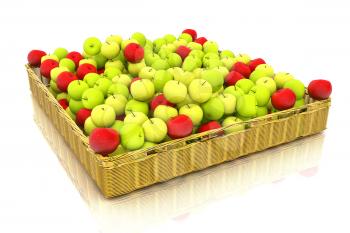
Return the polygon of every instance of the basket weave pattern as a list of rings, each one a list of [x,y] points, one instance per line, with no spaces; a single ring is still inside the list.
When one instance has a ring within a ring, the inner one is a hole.
[[[328,113],[330,105],[330,100],[313,102],[306,94],[305,100],[307,104],[299,108],[278,112],[244,122],[245,130],[225,135],[222,134],[222,129],[192,135],[186,138],[175,140],[161,144],[153,148],[127,153],[119,157],[103,157],[93,152],[89,147],[88,139],[81,130],[62,108],[51,94],[41,78],[31,67],[26,66],[31,91],[33,96],[72,149],[74,153],[101,190],[105,197],[114,197],[160,182],[195,171],[199,170],[252,153],[295,140],[295,139],[320,132],[326,128]]]

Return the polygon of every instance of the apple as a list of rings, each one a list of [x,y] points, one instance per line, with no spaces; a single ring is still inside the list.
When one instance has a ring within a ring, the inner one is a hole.
[[[57,61],[50,59],[46,59],[48,60],[43,61],[40,66],[40,74],[45,77],[49,79],[51,78],[50,74],[51,70],[59,66],[59,63]]]
[[[234,113],[235,112],[236,102],[236,97],[234,95],[226,93],[226,94],[223,93],[218,96],[218,97],[222,102],[224,105],[224,114],[226,115],[230,115]]]
[[[132,78],[129,75],[125,74],[121,74],[116,76],[112,79],[113,84],[114,83],[118,83],[123,84],[128,87],[130,86]]]
[[[72,98],[70,98],[69,103],[69,107],[72,113],[76,114],[80,109],[84,108],[84,107],[82,103],[83,102],[79,100],[75,100]]]
[[[120,120],[116,120],[112,126],[110,127],[115,130],[119,133],[120,133],[122,126],[123,128],[124,122]]]
[[[145,142],[141,148],[142,149],[148,149],[153,147],[157,145],[156,143],[145,141]]]
[[[128,63],[128,72],[134,77],[138,76],[138,75],[142,69],[142,68],[146,67],[146,65],[143,59],[141,62],[137,63]]]
[[[124,123],[126,124],[131,123],[136,123],[142,126],[143,123],[148,120],[148,117],[142,112],[132,112],[131,110],[130,114],[127,114],[124,119]]]
[[[239,80],[244,79],[244,76],[242,74],[238,72],[233,70],[233,71],[230,72],[226,75],[225,80],[225,85],[227,86],[231,86],[236,84]]]
[[[293,107],[296,101],[296,96],[294,92],[291,89],[287,88],[282,88],[274,93],[271,98],[271,101],[274,108],[278,110],[285,110]]]
[[[125,47],[124,52],[124,56],[127,61],[133,63],[137,63],[141,61],[144,57],[144,49],[138,44],[134,43],[130,43]]]
[[[248,64],[249,63],[251,59],[249,55],[245,54],[239,54],[238,56],[234,57],[235,62],[241,62],[245,64]]]
[[[198,43],[194,42],[189,42],[186,46],[190,49],[192,50],[190,51],[197,50],[202,51],[203,48],[201,47],[203,46]]]
[[[270,99],[271,93],[270,95],[270,91],[266,86],[262,85],[257,85],[252,87],[248,94],[254,95],[256,99],[257,103],[257,107],[258,106],[262,107],[267,105]]]
[[[75,115],[68,106],[65,110],[67,114],[69,117],[70,118],[74,121],[76,120],[76,116]]]
[[[204,42],[207,42],[207,39],[204,37],[201,37],[197,38],[194,42],[201,44],[202,46],[206,43]]]
[[[107,128],[95,128],[91,133],[89,137],[89,142],[90,146],[95,152],[104,156],[106,156],[116,150],[120,143],[120,137],[118,132],[113,129]]]
[[[203,64],[207,69],[211,69],[216,67],[223,66],[222,62],[220,61],[222,60],[216,59],[212,59],[206,62],[203,62]],[[227,72],[228,74],[228,71]]]
[[[220,53],[220,58],[223,59],[221,58],[226,58],[231,57],[229,58],[234,58],[235,56],[233,52],[229,50],[222,50]]]
[[[103,93],[104,97],[107,97],[108,91],[111,85],[112,85],[112,81],[107,78],[100,78],[95,82],[94,87],[94,88],[98,89]]]
[[[200,59],[192,56],[187,56],[189,57],[186,57],[182,65],[182,67],[184,71],[188,71],[191,72],[197,68],[200,68],[202,64],[202,63]]]
[[[274,80],[276,83],[277,88],[279,89],[283,88],[284,84],[290,80],[294,79],[294,76],[292,74],[284,72],[279,72],[274,76]]]
[[[212,87],[210,83],[207,80],[203,79],[194,79],[190,84],[188,90],[190,97],[195,101],[199,103],[203,103],[207,101],[212,95]]]
[[[116,43],[120,45],[123,39],[122,38],[120,35],[109,35],[106,39],[105,41],[111,43]]]
[[[151,110],[153,111],[160,105],[165,105],[173,107],[174,105],[174,104],[170,102],[165,98],[164,94],[160,94],[156,96],[152,99],[152,100],[150,104]]]
[[[167,61],[168,60],[160,59],[162,58],[157,58],[157,60],[156,58],[152,64],[152,67],[157,70],[166,70],[170,67]]]
[[[41,63],[42,63],[47,60],[53,60],[59,62],[59,61],[58,57],[54,54],[48,54],[41,57]]]
[[[228,116],[230,117],[227,117],[223,120],[222,125],[223,127],[227,127],[223,129],[226,134],[234,133],[232,132],[237,132],[245,129],[245,125],[241,122],[243,122],[242,120],[238,118],[233,116]]]
[[[103,73],[103,77],[108,78],[110,80],[111,80],[116,76],[122,74],[122,72],[119,68],[113,67],[107,67],[109,68],[105,68]]]
[[[205,70],[202,68],[197,68],[192,72],[193,74],[195,79],[200,79],[202,74],[202,72]]]
[[[116,115],[115,111],[114,111],[113,107],[110,106],[105,104],[101,104],[103,105],[99,105],[94,108],[93,109],[91,113],[91,117],[94,124],[98,127],[109,127],[113,125],[115,121]]]
[[[75,70],[75,65],[74,61],[70,60],[72,59],[66,58],[64,58],[60,60],[59,63],[59,67],[63,67],[67,68],[70,72],[74,72]]]
[[[75,67],[78,67],[79,65],[80,60],[84,59],[83,58],[83,57],[79,52],[73,51],[71,52],[69,52],[66,57],[66,58],[70,59],[75,63]]]
[[[87,118],[89,118],[91,115],[91,110],[83,108],[79,110],[76,114],[76,122],[78,126],[83,127]]]
[[[254,71],[250,74],[249,79],[253,81],[255,84],[260,78],[265,77],[273,77],[274,73],[274,72],[273,68],[269,65],[265,64],[261,64],[257,66]]]
[[[139,73],[138,76],[143,79],[150,79],[150,80],[154,79],[156,72],[157,71],[153,68],[148,66],[146,66],[142,68]]]
[[[228,70],[232,70],[233,66],[235,63],[235,62],[234,58],[230,57],[225,57],[220,60],[223,66],[225,66]]]
[[[193,125],[199,125],[203,118],[203,111],[199,105],[195,104],[189,104],[182,106],[179,110],[179,114],[181,115],[185,115],[189,117],[192,121]]]
[[[172,42],[176,41],[176,37],[174,35],[170,34],[166,34],[163,38],[164,39],[166,43],[174,43]]]
[[[36,67],[40,66],[41,60],[42,57],[46,55],[46,52],[39,50],[32,50],[28,53],[27,57],[28,63],[32,66]]]
[[[200,133],[208,131],[215,129],[217,129],[221,128],[221,126],[219,122],[217,121],[210,121],[208,122],[203,124],[198,128],[198,132]]]
[[[53,68],[50,72],[50,74],[51,80],[49,81],[52,81],[56,83],[56,82],[58,75],[64,71],[69,71],[68,68],[64,67],[57,67]]]
[[[132,83],[130,87],[130,92],[134,99],[140,101],[146,101],[152,98],[155,92],[155,90],[154,85],[152,81],[148,79],[140,79],[142,80],[138,80]]]
[[[121,60],[117,60],[116,59],[107,61],[106,62],[104,66],[106,70],[107,69],[111,67],[119,69],[120,71],[124,70],[125,67],[122,61]],[[118,54],[122,54],[124,53],[120,53]]]
[[[97,106],[104,103],[104,96],[102,92],[98,89],[92,88],[88,88],[90,89],[85,90],[82,96],[82,101],[84,108],[91,109],[92,109]]]
[[[205,54],[202,50],[192,50],[189,55],[190,56],[192,56],[198,58],[202,60]]]
[[[93,65],[88,63],[84,63],[86,64],[79,65],[77,69],[76,76],[77,74],[78,79],[83,80],[86,74],[91,73],[96,73],[97,71],[96,67]]]
[[[254,84],[251,80],[247,79],[241,79],[236,82],[235,86],[240,88],[246,95],[254,85]]]
[[[156,70],[153,81],[155,87],[155,91],[158,92],[163,92],[164,85],[169,81],[173,79],[173,75],[169,72],[164,70],[158,70],[157,72]]]
[[[187,33],[182,33],[178,38],[179,41],[183,41],[182,40],[186,42],[187,43],[192,42],[192,36]]]
[[[162,119],[165,122],[167,122],[169,119],[178,115],[178,112],[176,108],[170,106],[164,105],[158,105],[155,109],[153,113],[153,115],[154,117]]]
[[[223,76],[224,77],[226,77],[229,73],[230,71],[224,66],[218,66],[216,67],[211,67],[210,69],[216,70],[220,72]]]
[[[135,150],[139,149],[143,146],[144,142],[145,141],[143,127],[138,124],[134,123],[130,123],[128,124],[124,124],[120,131],[121,139],[121,143],[123,147],[129,150]]]
[[[62,92],[58,94],[57,93],[56,100],[59,100],[64,99],[69,100],[68,94],[64,92]]]
[[[189,85],[195,78],[194,74],[191,72],[185,71],[181,68],[174,68],[173,71],[173,77],[175,81],[179,81],[184,84],[185,84],[187,88]]]
[[[296,96],[296,99],[302,99],[304,96],[305,92],[305,88],[304,84],[300,81],[295,79],[292,79],[288,81],[283,85],[283,88],[288,88],[292,90]]]
[[[67,92],[67,87],[68,89],[69,84],[75,80],[77,80],[77,78],[73,73],[66,71],[64,71],[59,74],[56,80],[56,83],[59,90],[63,92]]]
[[[172,103],[179,103],[186,99],[187,91],[187,87],[182,83],[180,81],[170,80],[164,86],[163,90],[165,98]]]
[[[150,142],[157,143],[161,142],[166,136],[167,134],[167,126],[165,122],[162,119],[158,118],[153,118],[146,120],[142,125],[142,126],[144,133],[145,139]]]
[[[223,102],[217,97],[212,97],[206,102],[201,105],[204,115],[205,119],[212,120],[218,120],[224,115],[225,111],[225,107]]]
[[[167,59],[167,63],[168,63],[170,67],[180,67],[182,64],[182,58],[179,54],[175,53],[169,53],[166,58]]]
[[[166,44],[166,40],[163,38],[159,38],[153,41],[153,48],[154,52],[158,53],[161,47]]]
[[[91,116],[87,118],[84,123],[84,132],[88,135],[90,135],[92,131],[96,128],[98,127],[93,123],[93,122],[91,118]]]
[[[240,73],[241,74],[246,78],[250,78],[249,77],[251,73],[251,70],[249,66],[247,64],[240,62],[236,62],[233,66],[231,71],[235,71]]]
[[[105,65],[108,60],[104,55],[103,56],[101,52],[100,54],[98,54],[92,57],[92,58],[95,62],[96,64],[96,68],[99,70],[105,68]]]
[[[253,95],[246,94],[237,99],[236,109],[238,113],[238,114],[244,117],[255,117],[256,115],[256,106],[257,104],[256,97]]]
[[[223,92],[225,94],[231,94],[235,96],[236,97],[236,101],[240,96],[244,95],[244,93],[242,89],[236,86],[230,86],[226,88],[225,88]]]
[[[123,40],[122,39],[120,46],[121,44],[121,49],[125,51],[126,47],[130,44],[135,44],[139,45],[139,42],[136,40],[132,38],[129,39]]]
[[[79,80],[75,80],[71,82],[70,83],[68,86],[67,91],[70,97],[76,100],[81,100],[83,92],[89,88],[88,84],[83,81]]]
[[[301,99],[296,100],[295,104],[294,104],[293,108],[297,108],[305,105],[305,101],[303,98]]]
[[[146,43],[146,37],[144,36],[145,35],[139,32],[136,32],[132,34],[131,39],[135,39],[142,47],[144,47]]]
[[[173,139],[183,138],[184,137],[188,136],[192,133],[193,129],[193,125],[192,121],[188,116],[184,115],[179,115],[172,118],[167,121],[167,126],[168,136]]]
[[[261,58],[258,58],[251,60],[248,64],[250,68],[251,71],[253,72],[256,68],[257,66],[262,64],[266,64],[266,62]]]
[[[259,79],[256,83],[256,85],[262,85],[266,87],[270,90],[270,95],[271,95],[275,92],[277,87],[276,88],[276,83],[272,78],[268,77],[263,77]]]
[[[112,83],[109,87],[107,93],[108,97],[109,96],[117,94],[120,94],[124,96],[126,98],[130,97],[129,96],[129,90],[127,86],[121,83]]]
[[[183,60],[188,56],[191,51],[191,49],[186,46],[180,45],[182,46],[179,46],[176,50],[176,52],[182,59]]]
[[[213,53],[218,53],[218,50],[219,48],[217,43],[213,41],[206,41],[203,45],[203,51],[206,53],[212,52]]]
[[[208,81],[211,84],[213,92],[215,92],[219,90],[223,85],[224,81],[224,77],[221,72],[220,72],[217,70],[211,69],[213,70],[204,70],[201,74],[201,78]]]
[[[268,108],[265,106],[256,106],[256,115],[257,117],[264,116],[268,114]]]
[[[190,35],[192,37],[192,41],[195,41],[197,38],[197,32],[193,29],[186,29],[182,31],[182,33],[186,33]]]
[[[63,57],[64,59],[68,53],[67,49],[63,48],[56,48],[53,54],[57,56],[60,61]]]
[[[85,40],[83,47],[85,53],[91,56],[93,56],[99,54],[101,49],[102,44],[100,40],[98,38],[94,37],[90,37]]]
[[[90,64],[97,68],[97,64],[95,60],[91,58],[86,58],[79,61],[79,66],[85,64]]]
[[[127,115],[131,113],[132,112],[142,112],[146,115],[148,115],[149,111],[149,107],[147,103],[145,102],[138,101],[134,99],[132,99],[128,101],[125,107],[125,114]]]
[[[308,87],[308,92],[311,97],[312,98],[316,100],[321,100],[328,99],[332,92],[332,86],[330,82],[327,80],[320,79],[311,81]]]
[[[160,58],[159,55],[152,52],[153,53],[145,53],[144,58],[145,62],[147,66],[152,66],[152,65],[156,60]]]
[[[58,100],[58,102],[63,109],[65,110],[69,105],[68,100],[66,99],[62,99]]]
[[[117,116],[123,115],[125,112],[125,107],[127,102],[127,98],[124,95],[120,94],[113,94],[115,95],[111,95],[105,100],[105,104],[111,106],[114,110]]]

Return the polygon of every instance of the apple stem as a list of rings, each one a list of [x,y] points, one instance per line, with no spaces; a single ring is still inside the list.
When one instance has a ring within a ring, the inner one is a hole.
[[[135,113],[134,115],[133,111],[131,111],[132,114],[135,118]]]
[[[206,80],[200,85],[203,86],[207,81]]]
[[[153,119],[149,119],[152,124],[154,124],[152,120]]]

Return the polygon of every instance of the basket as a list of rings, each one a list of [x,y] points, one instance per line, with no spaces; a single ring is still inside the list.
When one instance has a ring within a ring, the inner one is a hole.
[[[81,130],[58,103],[47,87],[47,80],[39,75],[39,71],[26,65],[30,87],[33,97],[51,120],[54,125],[69,145],[79,160],[100,189],[104,196],[108,198],[122,195],[153,184],[166,181],[185,174],[238,158],[245,155],[264,150],[268,148],[292,141],[298,138],[318,133],[326,128],[328,113],[330,105],[330,99],[319,101],[313,101],[306,93],[305,98],[306,105],[298,108],[278,112],[237,124],[244,124],[245,129],[231,134],[222,134],[223,128],[190,136],[185,138],[169,141],[151,148],[127,153],[117,157],[104,157],[93,152],[89,146],[88,139]]]

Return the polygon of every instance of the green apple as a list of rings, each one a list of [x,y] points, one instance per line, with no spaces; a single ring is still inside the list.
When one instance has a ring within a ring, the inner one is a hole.
[[[122,72],[119,68],[113,67],[107,67],[109,68],[105,68],[103,75],[103,77],[108,78],[110,80],[111,80],[116,76],[122,74]]]
[[[167,134],[167,126],[165,122],[162,119],[158,118],[152,118],[150,119],[145,121],[142,126],[144,133],[145,139],[150,142],[157,143],[161,142],[166,136]]]
[[[123,84],[128,87],[129,87],[131,83],[131,79],[132,80],[130,76],[126,74],[121,74],[116,76],[112,79],[113,84],[114,83],[119,83]]]
[[[234,57],[235,63],[237,62],[241,62],[247,64],[249,63],[251,59],[249,55],[245,54],[239,54],[239,55]]]
[[[46,60],[51,59],[56,61],[59,62],[59,58],[54,54],[48,54],[41,57],[41,63],[42,63]]]
[[[199,105],[195,104],[187,104],[183,106],[179,109],[179,114],[185,115],[189,117],[192,121],[193,125],[199,125],[201,122],[203,118],[203,111]]]
[[[144,142],[145,141],[143,127],[138,124],[134,123],[130,123],[128,124],[124,124],[120,132],[121,139],[121,143],[123,147],[129,150],[135,150],[139,149],[143,146]]]
[[[206,53],[203,57],[203,63],[205,63],[211,60],[220,60],[220,57],[218,53],[212,52],[208,52],[210,53]]]
[[[206,41],[203,45],[203,51],[206,53],[212,52],[213,53],[218,53],[219,48],[217,43],[213,41]]]
[[[300,107],[305,105],[305,101],[303,98],[301,99],[296,100],[296,101],[293,107],[296,108]]]
[[[88,84],[85,82],[81,80],[73,80],[68,86],[67,91],[68,93],[73,99],[78,100],[80,101],[84,92],[89,88]]]
[[[199,59],[191,56],[187,56],[189,57],[186,57],[182,65],[183,70],[186,71],[190,71],[190,72],[194,70],[195,69],[200,67],[197,60],[201,61]]]
[[[120,71],[124,70],[125,67],[124,66],[123,62],[119,60],[109,60],[111,61],[107,61],[105,64],[105,69],[107,69],[111,67],[113,67],[119,69]],[[121,52],[120,54],[122,54]]]
[[[270,91],[266,86],[262,85],[257,85],[252,87],[248,94],[254,95],[256,97],[257,105],[261,107],[266,106],[268,103],[270,99],[271,93],[270,95]]]
[[[98,127],[93,123],[91,116],[87,118],[84,123],[84,132],[88,135],[90,135],[92,131],[96,128]]]
[[[101,47],[102,46],[101,42],[98,38],[94,37],[90,37],[85,40],[83,47],[85,53],[91,56],[98,55],[96,54],[100,53]]]
[[[200,52],[203,48],[201,44],[194,42],[189,42],[187,45],[187,47],[191,49],[192,50],[200,50]]]
[[[106,43],[102,43],[101,50],[101,54],[105,57],[110,60],[116,58],[118,55],[120,51],[120,48],[118,43],[116,43],[104,42]]]
[[[120,94],[124,96],[126,98],[130,97],[129,96],[129,90],[127,86],[121,83],[112,83],[109,88],[107,92],[107,96],[115,95],[116,94]]]
[[[154,117],[162,119],[165,122],[167,122],[169,119],[178,115],[178,112],[176,108],[165,105],[158,105],[154,111],[153,115]]]
[[[182,82],[173,80],[169,80],[164,86],[163,90],[165,98],[172,103],[179,103],[186,99],[187,92],[187,88]]]
[[[213,97],[201,105],[204,114],[204,118],[208,120],[218,120],[224,115],[225,107],[223,102],[217,97]]]
[[[195,78],[194,74],[192,72],[184,71],[183,69],[179,68],[174,68],[173,74],[174,78],[175,81],[179,81],[184,84],[187,88],[189,85]]]
[[[230,57],[225,57],[221,59],[221,62],[223,66],[224,66],[229,70],[231,70],[235,62],[234,58]]]
[[[105,65],[107,61],[107,58],[100,53],[96,55],[91,58],[96,62],[97,68],[98,69],[106,68],[105,67]]]
[[[284,84],[288,81],[294,79],[294,76],[292,74],[285,72],[280,72],[276,73],[274,77],[274,82],[275,80],[278,89],[279,89],[283,88]]]
[[[120,133],[122,126],[123,128],[124,122],[120,120],[116,120],[112,126],[110,127],[115,130],[119,133]]]
[[[54,94],[58,95],[57,94],[62,92],[60,89],[59,90],[55,81],[51,79],[50,82],[50,90],[51,88],[54,93]]]
[[[136,123],[142,126],[143,123],[148,120],[148,117],[142,112],[132,112],[131,110],[130,114],[127,114],[124,119],[124,122],[125,124],[130,123]]]
[[[222,50],[220,53],[220,57],[221,59],[226,58],[230,58],[228,57],[233,58],[235,57],[235,56],[233,52],[229,50]]]
[[[212,67],[211,69],[219,71],[223,76],[224,77],[226,77],[228,75],[229,71],[225,66],[219,66],[215,67]]]
[[[222,123],[222,127],[227,127],[224,130],[226,134],[230,134],[231,133],[240,131],[245,129],[245,125],[241,122],[243,122],[242,120],[238,118],[233,116],[229,116],[224,119]]]
[[[112,157],[119,156],[127,152],[127,150],[120,144],[115,151],[114,151],[110,154],[107,156]]]
[[[144,36],[145,35],[139,32],[136,32],[132,34],[131,38],[137,40],[139,44],[143,47],[145,46],[146,42],[146,37]]]
[[[182,58],[176,53],[169,53],[166,58],[168,63],[170,67],[180,67],[182,64]]]
[[[266,87],[270,90],[270,95],[271,95],[275,92],[277,87],[276,88],[276,84],[275,82],[272,78],[268,77],[263,77],[259,79],[256,83],[256,85],[262,85]]]
[[[256,115],[256,107],[257,103],[256,99],[254,95],[252,95],[246,94],[237,99],[236,109],[238,113],[238,114],[244,117],[255,117]]]
[[[94,124],[98,127],[109,127],[113,125],[115,121],[116,115],[115,111],[114,111],[113,107],[110,106],[105,104],[101,104],[103,105],[99,105],[94,108],[91,113],[91,117]]]
[[[98,89],[92,88],[88,88],[90,89],[85,90],[82,96],[82,101],[84,108],[91,109],[92,109],[96,106],[104,103],[104,96],[102,92]]]
[[[59,48],[55,49],[55,50],[53,54],[55,54],[58,58],[60,60],[64,58],[65,58],[68,53],[67,49],[63,48]]]
[[[108,90],[112,84],[112,81],[107,78],[102,78],[98,79],[95,83],[94,88],[98,89],[103,93],[106,98],[108,91]]]
[[[201,74],[201,78],[208,81],[211,85],[214,93],[215,92],[218,91],[223,85],[224,81],[224,77],[220,71],[216,70],[204,70]]]
[[[131,113],[132,112],[142,112],[146,115],[148,115],[149,111],[149,107],[147,103],[139,101],[132,99],[128,101],[125,107],[125,113],[126,115]]]
[[[95,84],[97,80],[101,78],[101,76],[99,74],[95,73],[89,73],[85,75],[84,78],[84,82],[86,82],[90,88],[94,87]]]
[[[164,39],[166,43],[174,43],[172,42],[176,41],[176,37],[174,35],[170,34],[166,34],[163,38]]]
[[[153,147],[157,145],[156,143],[150,142],[145,141],[145,142],[141,148],[142,149],[148,149]]]
[[[155,69],[158,70],[165,70],[169,68],[169,64],[168,64],[167,60],[164,60],[160,58],[156,59],[155,59],[151,66]]]
[[[133,39],[129,38],[131,39],[123,40],[121,42],[121,47],[124,52],[126,46],[131,43],[134,43],[139,44],[139,42],[137,40]]]
[[[146,53],[145,51],[144,59],[147,66],[152,66],[153,63],[158,59],[160,59],[159,55],[152,52],[153,53]]]
[[[186,41],[188,42],[186,43],[192,42],[192,36],[190,34],[186,33],[182,33],[182,35],[181,33],[178,39],[180,40],[182,39]]]
[[[69,107],[72,113],[76,114],[80,109],[84,108],[84,106],[82,102],[83,101],[72,99],[74,98],[70,98],[69,103]]]
[[[205,53],[201,50],[192,50],[189,54],[189,56],[193,56],[198,58],[201,59],[204,57]]]
[[[166,44],[166,40],[162,38],[159,38],[153,41],[153,48],[154,52],[158,53],[161,47]]]
[[[69,117],[74,121],[76,120],[76,116],[71,110],[68,106],[66,109],[67,110],[65,110]]]
[[[70,59],[66,58],[62,58],[59,63],[59,67],[66,67],[70,72],[74,72],[76,67],[75,68],[75,63]]]
[[[268,114],[268,108],[265,106],[256,106],[256,115],[257,117],[262,116],[264,116]]]
[[[236,82],[235,86],[240,88],[246,95],[254,85],[254,84],[251,80],[247,79],[241,79]]]
[[[184,100],[179,103],[177,103],[177,107],[178,109],[187,104],[194,104],[198,103],[196,102],[191,98],[189,94],[187,94]]]
[[[211,60],[210,60],[205,63],[205,67],[209,69],[211,69],[215,67],[222,66],[224,65],[222,64],[221,60],[217,59],[213,59]]]
[[[138,76],[139,77],[143,79],[150,79],[150,80],[154,79],[156,71],[154,68],[147,66],[146,66],[142,68],[139,73]]]
[[[190,84],[188,90],[190,97],[195,101],[199,103],[203,103],[209,100],[212,95],[212,87],[210,83],[207,80],[203,79],[194,79]]]
[[[90,64],[96,67],[97,69],[97,64],[95,60],[91,58],[86,58],[88,59],[83,59],[79,61],[79,66],[83,64]]]
[[[50,86],[48,89],[51,94],[56,98],[56,97],[58,93],[56,93],[56,91]]]
[[[106,38],[106,42],[112,43],[116,43],[120,45],[123,39],[122,38],[120,35],[111,35]]]
[[[296,95],[296,99],[302,99],[304,97],[305,91],[305,87],[303,83],[299,80],[295,79],[294,79],[287,81],[283,86],[283,88],[288,88],[292,90],[295,94]]]
[[[127,98],[124,95],[120,94],[113,94],[115,95],[111,95],[105,100],[105,104],[111,106],[114,110],[117,116],[123,115],[125,111],[125,107],[127,102]]]
[[[164,85],[169,81],[173,79],[173,77],[170,73],[170,72],[163,70],[159,70],[155,72],[153,82],[154,82],[155,90],[155,91],[159,93],[163,92]]]
[[[153,83],[151,80],[147,79],[141,79],[132,83],[130,87],[130,92],[134,99],[140,101],[145,101],[150,100],[153,96],[155,92],[155,88]]]
[[[56,81],[56,80],[59,74],[65,71],[69,71],[69,69],[65,67],[57,67],[53,68],[50,72],[51,81],[52,79],[55,83]]]
[[[142,69],[142,68],[146,67],[145,61],[143,59],[141,62],[137,63],[128,63],[128,71],[133,77],[137,77]]]
[[[68,98],[68,94],[64,92],[60,93],[58,93],[56,97],[56,100],[67,99],[69,102]]]
[[[192,72],[194,75],[195,79],[200,79],[203,71],[205,70],[202,68],[197,68]]]
[[[218,98],[223,102],[224,106],[224,114],[226,115],[230,115],[234,113],[235,112],[236,104],[236,97],[234,95],[230,94],[225,94],[223,93],[218,96]]]
[[[180,39],[182,40],[177,40],[173,42],[173,44],[176,48],[176,49],[180,46],[186,46],[188,42],[186,40]]]
[[[270,65],[266,64],[259,64],[255,69],[250,75],[249,79],[253,81],[255,84],[260,78],[265,77],[273,77],[274,75],[274,71],[272,67]]]

